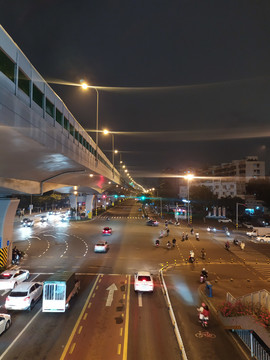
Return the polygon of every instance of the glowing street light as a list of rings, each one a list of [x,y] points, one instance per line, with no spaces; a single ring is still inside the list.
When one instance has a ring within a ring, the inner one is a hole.
[[[98,138],[99,116],[99,93],[97,88],[91,85],[90,87],[86,82],[81,82],[81,86],[83,90],[87,90],[89,88],[93,88],[96,92],[96,161],[98,161]]]
[[[188,224],[190,224],[190,207],[189,192],[189,186],[190,180],[191,182],[194,177],[194,175],[190,173],[188,173],[188,174],[183,177],[187,180],[188,199],[188,205],[187,212],[188,220]]]

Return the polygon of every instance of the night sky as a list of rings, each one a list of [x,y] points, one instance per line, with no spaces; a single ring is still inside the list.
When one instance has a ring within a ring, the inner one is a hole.
[[[115,148],[122,152],[122,157],[133,177],[157,174],[168,167],[183,171],[189,168],[203,167],[243,158],[249,155],[258,155],[261,160],[270,161],[270,0],[222,0],[208,1],[180,0],[176,1],[144,0],[113,0],[108,1],[96,0],[10,0],[1,2],[0,23],[18,45],[42,76],[47,80],[78,84],[82,79],[95,86],[101,86],[99,116],[100,129],[106,128],[115,132]],[[50,84],[83,127],[90,130],[95,129],[96,95],[94,89],[84,92],[79,87]],[[111,137],[100,136],[99,146],[111,160]],[[92,131],[91,135],[95,140],[95,135]]]

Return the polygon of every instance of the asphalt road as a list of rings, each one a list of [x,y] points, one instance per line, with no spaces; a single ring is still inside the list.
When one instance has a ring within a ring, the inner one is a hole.
[[[38,220],[32,229],[23,229],[17,224],[14,230],[14,245],[27,253],[19,267],[30,269],[31,278],[42,282],[52,273],[61,270],[73,270],[81,282],[81,291],[72,301],[70,309],[64,314],[50,314],[41,312],[41,300],[31,312],[12,312],[12,327],[1,336],[0,351],[0,359],[89,359],[98,360],[108,359],[139,360],[149,359],[157,360],[166,358],[172,360],[181,358],[159,281],[158,272],[162,266],[168,266],[165,276],[177,320],[187,353],[189,359],[245,359],[213,317],[209,325],[209,332],[214,334],[215,338],[199,338],[195,335],[201,330],[196,309],[200,302],[198,291],[200,270],[206,264],[211,277],[226,278],[247,272],[250,278],[265,278],[270,276],[268,264],[270,253],[268,244],[258,244],[248,241],[244,253],[237,247],[232,247],[230,252],[225,251],[224,244],[227,239],[222,231],[210,235],[203,226],[197,229],[200,233],[200,242],[190,235],[187,241],[181,242],[182,231],[187,232],[188,228],[170,226],[170,241],[174,236],[177,240],[177,248],[169,250],[166,247],[167,238],[161,240],[161,246],[157,249],[154,244],[162,227],[147,227],[139,209],[140,205],[133,200],[127,200],[109,211],[110,221],[100,218],[91,221],[62,223],[52,218],[47,225],[39,226]],[[139,270],[147,270],[153,273],[155,281],[155,290],[153,294],[136,294],[133,289],[133,273]],[[106,226],[112,227],[113,235],[105,237],[111,246],[107,254],[95,254],[93,249],[96,242],[104,238],[101,230]],[[193,268],[186,262],[190,249],[194,250],[197,261]],[[208,254],[206,262],[199,260],[200,251],[203,246]],[[107,305],[111,285],[114,287],[111,305]],[[3,308],[6,293],[0,292],[0,304]]]

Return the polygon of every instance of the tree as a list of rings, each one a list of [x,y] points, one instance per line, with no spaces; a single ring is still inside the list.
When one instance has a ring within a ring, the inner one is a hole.
[[[213,193],[208,187],[204,186],[198,186],[194,185],[190,187],[189,193],[189,197],[192,205],[192,209],[199,212],[204,213],[205,213],[205,209],[211,207],[217,203],[217,195],[213,194]]]
[[[270,181],[267,179],[251,179],[247,185],[246,190],[247,194],[250,194],[255,195],[256,199],[264,201],[265,205],[270,208]]]

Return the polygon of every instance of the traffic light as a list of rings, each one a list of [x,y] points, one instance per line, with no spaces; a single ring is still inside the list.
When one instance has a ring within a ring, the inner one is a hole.
[[[145,196],[141,196],[141,200],[145,200]]]
[[[118,198],[118,195],[114,195],[115,198]]]

